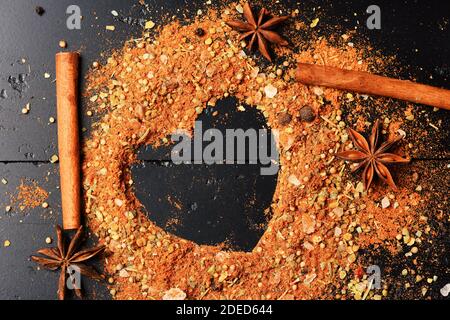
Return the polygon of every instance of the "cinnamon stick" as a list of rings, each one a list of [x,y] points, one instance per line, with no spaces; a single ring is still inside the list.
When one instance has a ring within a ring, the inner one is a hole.
[[[399,80],[371,74],[367,72],[339,69],[335,67],[299,63],[296,72],[296,79],[300,82],[309,85],[313,85],[322,86],[366,94],[382,96],[413,102],[450,110],[450,90],[443,89],[421,84],[406,80]]]
[[[63,229],[78,229],[81,223],[80,216],[81,197],[80,156],[79,129],[78,124],[78,82],[79,60],[79,54],[75,52],[65,52],[56,54],[56,83],[58,130],[58,144],[60,168],[60,183],[62,203]]]

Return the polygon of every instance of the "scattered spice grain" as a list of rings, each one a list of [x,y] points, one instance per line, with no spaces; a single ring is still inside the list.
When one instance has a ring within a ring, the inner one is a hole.
[[[35,8],[35,12],[40,16],[41,16],[45,13],[45,9],[44,8],[40,6],[36,6]]]
[[[41,205],[48,197],[48,192],[38,185],[36,181],[30,181],[23,179],[17,189],[17,194],[11,198],[13,204],[18,207],[22,212],[26,209],[30,209],[35,208]]]
[[[399,206],[382,209],[379,205],[380,191],[365,192],[362,182],[354,183],[345,179],[345,163],[335,159],[334,153],[350,144],[341,107],[346,101],[344,92],[327,88],[321,89],[320,95],[293,80],[296,62],[323,64],[365,71],[381,63],[355,47],[334,47],[323,38],[311,42],[308,50],[295,53],[289,48],[275,48],[277,54],[291,57],[293,63],[264,66],[243,53],[239,34],[224,24],[235,5],[218,12],[213,10],[185,26],[176,21],[163,26],[155,37],[146,36],[128,43],[109,58],[107,64],[90,70],[86,97],[97,96],[90,101],[92,109],[105,112],[84,146],[83,183],[88,224],[111,253],[104,267],[110,275],[111,294],[117,299],[161,299],[174,296],[193,299],[275,299],[335,298],[378,299],[382,294],[373,294],[366,279],[352,279],[348,275],[357,269],[360,249],[375,245],[388,245],[391,251],[397,248],[397,235],[403,226],[421,227],[416,221],[421,197],[401,187],[395,198]],[[230,95],[261,111],[272,129],[280,129],[284,122],[287,127],[277,131],[281,168],[272,204],[273,217],[257,248],[250,253],[228,251],[222,246],[203,246],[175,236],[157,226],[147,218],[133,192],[129,167],[137,160],[134,151],[144,143],[156,147],[168,143],[166,137],[177,130],[192,132],[196,117],[207,105],[214,106],[217,100]],[[301,115],[304,106],[304,121],[280,121],[280,114]],[[196,34],[198,29],[216,31],[207,33],[212,42],[206,41]],[[276,76],[276,67],[284,69],[283,76]],[[330,292],[331,285],[337,288],[335,292]]]

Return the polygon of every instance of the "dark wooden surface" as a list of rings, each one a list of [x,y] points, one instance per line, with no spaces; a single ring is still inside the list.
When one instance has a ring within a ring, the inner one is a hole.
[[[38,248],[45,246],[45,237],[54,235],[54,224],[61,223],[58,166],[47,161],[53,154],[57,154],[56,125],[48,125],[49,116],[56,117],[54,55],[59,50],[58,43],[61,39],[67,40],[69,50],[82,50],[82,74],[94,60],[105,61],[102,53],[121,46],[124,41],[132,36],[139,36],[142,24],[148,17],[158,23],[172,15],[192,17],[205,1],[171,0],[147,0],[148,11],[134,1],[110,0],[83,1],[57,0],[37,1],[21,0],[2,0],[0,6],[0,91],[5,90],[6,98],[0,98],[0,177],[9,180],[7,185],[0,184],[0,299],[52,299],[56,297],[57,274],[38,270],[28,257]],[[449,88],[450,67],[449,63],[450,51],[449,9],[445,1],[377,1],[382,10],[382,30],[370,31],[365,28],[366,9],[371,1],[332,1],[280,1],[300,9],[304,22],[311,21],[319,12],[322,20],[314,32],[328,34],[338,24],[343,31],[358,28],[360,35],[353,42],[368,41],[385,54],[395,54],[403,67],[389,75],[413,79],[433,85]],[[221,208],[223,214],[234,212],[256,194],[266,194],[260,200],[261,208],[270,200],[270,193],[273,188],[273,180],[257,181],[252,169],[216,167],[205,168],[188,166],[173,168],[162,164],[169,158],[165,149],[145,153],[145,160],[149,160],[146,174],[137,179],[141,184],[144,197],[149,188],[155,189],[160,200],[170,193],[179,195],[187,205],[197,202],[196,208],[201,216],[209,206]],[[435,192],[448,193],[449,169],[449,116],[443,111],[434,112],[426,107],[418,107],[415,121],[408,124],[408,142],[414,143],[412,168],[419,171],[428,166],[441,168],[426,182],[441,188]],[[14,208],[8,213],[4,212],[22,179],[34,180],[50,193],[48,209],[38,208],[24,212]],[[67,5],[78,4],[82,10],[83,20],[81,30],[68,30],[65,25]],[[448,261],[438,255],[437,262],[430,262],[430,273],[435,272],[440,276],[438,286],[449,280]],[[88,298],[109,298],[106,286],[84,281]],[[149,201],[150,210],[170,209],[167,201],[153,202]],[[217,181],[208,189],[198,189],[194,182],[204,183],[209,176]],[[88,136],[90,123],[96,119],[87,117],[81,112],[83,126]],[[403,112],[402,104],[386,99],[393,112]],[[436,226],[444,240],[448,242],[448,225]],[[231,181],[227,175],[241,174],[241,169],[245,183]],[[415,133],[429,127],[428,135],[417,140]],[[29,115],[22,115],[21,110],[26,103],[32,103]],[[43,16],[38,16],[33,9],[40,4],[46,11]],[[117,10],[125,22],[111,16],[110,10]],[[146,177],[164,179],[167,183],[155,184]],[[107,32],[104,25],[116,25],[116,32]],[[3,240],[11,240],[11,247],[3,247]],[[13,78],[25,80],[12,86]],[[250,236],[241,241],[255,242]],[[51,75],[51,79],[43,79],[46,72]],[[252,212],[258,214],[260,209],[254,207]],[[433,129],[430,124],[439,126],[439,130]],[[191,233],[195,230],[189,229],[182,232]],[[255,124],[251,118],[248,127]],[[205,197],[202,192],[211,194]]]

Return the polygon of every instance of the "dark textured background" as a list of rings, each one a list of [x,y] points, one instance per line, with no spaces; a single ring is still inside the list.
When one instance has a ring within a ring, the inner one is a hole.
[[[205,1],[147,0],[148,11],[134,1],[112,0],[79,1],[57,0],[1,0],[0,5],[0,91],[4,89],[7,97],[0,99],[0,177],[9,180],[7,185],[0,184],[0,299],[52,299],[56,297],[57,274],[36,270],[36,265],[29,261],[29,255],[36,249],[45,245],[45,237],[54,235],[54,223],[61,223],[58,181],[58,165],[49,163],[48,159],[57,152],[56,124],[48,125],[48,118],[55,115],[54,54],[59,51],[58,42],[62,39],[66,40],[70,50],[81,50],[83,75],[93,60],[104,61],[101,53],[120,46],[131,36],[139,36],[143,22],[148,18],[158,23],[172,15],[192,17]],[[399,73],[392,71],[391,75],[414,79],[434,85],[449,88],[450,58],[449,6],[446,1],[340,1],[283,1],[273,6],[271,1],[262,1],[274,8],[289,4],[301,10],[300,18],[308,23],[319,14],[321,20],[314,32],[328,34],[338,25],[342,31],[358,28],[358,37],[352,42],[369,41],[385,54],[396,54],[402,68]],[[274,179],[259,180],[256,168],[233,168],[222,166],[203,168],[188,166],[172,168],[163,164],[162,160],[168,160],[165,151],[146,152],[147,172],[137,178],[145,195],[146,187],[157,190],[156,198],[148,199],[149,207],[171,210],[167,202],[158,200],[170,193],[179,195],[179,201],[188,206],[194,201],[199,202],[196,215],[203,216],[211,206],[222,210],[223,223],[233,224],[233,212],[245,205],[254,194],[266,194],[255,207],[249,208],[249,214],[258,216],[270,200]],[[439,169],[431,179],[443,181],[448,193],[448,116],[443,110],[429,114],[427,107],[418,119],[424,123],[442,121],[444,130],[439,132],[431,130],[429,136],[420,142],[424,147],[414,153],[415,167],[433,166]],[[4,211],[22,178],[33,179],[50,193],[48,209],[38,208],[24,212],[13,209],[9,214]],[[430,253],[430,274],[439,274],[440,278],[433,296],[438,297],[438,288],[449,281],[448,262],[444,258],[448,248],[448,235],[440,233],[444,254],[433,264],[434,251]],[[66,28],[66,7],[71,4],[79,4],[83,14],[82,29],[71,31]],[[366,9],[369,4],[378,4],[382,11],[382,30],[365,29]],[[108,298],[107,287],[87,281],[83,281],[90,298]],[[9,81],[12,77],[25,80],[14,90]],[[217,182],[198,189],[206,177],[213,177]],[[21,114],[22,106],[31,102],[31,112],[25,116]],[[253,243],[258,234],[250,233],[241,241]],[[43,16],[38,16],[34,10],[37,4],[47,10]],[[88,128],[93,119],[82,115],[83,127]],[[259,125],[257,119],[250,117],[247,127]],[[241,182],[230,179],[238,172],[244,176]],[[110,13],[111,9],[118,11],[123,19],[116,19]],[[105,25],[116,25],[116,32],[105,31]],[[3,240],[11,240],[11,247],[3,248]],[[400,289],[395,298],[407,297]],[[51,79],[43,79],[44,72],[51,73]],[[448,230],[448,224],[435,228]],[[401,271],[401,259],[395,261]],[[19,63],[22,58],[27,59],[25,64]],[[157,179],[167,183],[156,183]]]

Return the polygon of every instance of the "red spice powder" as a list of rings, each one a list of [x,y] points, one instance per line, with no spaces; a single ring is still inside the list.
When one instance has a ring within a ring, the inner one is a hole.
[[[103,115],[84,147],[83,169],[86,210],[89,225],[111,252],[104,267],[110,275],[111,293],[116,299],[160,299],[171,295],[165,293],[176,287],[190,299],[282,299],[349,298],[362,295],[349,287],[347,273],[358,267],[358,253],[362,247],[394,241],[405,225],[415,224],[417,214],[410,202],[418,199],[409,190],[403,189],[390,200],[399,202],[396,206],[380,209],[380,197],[391,192],[378,183],[367,193],[362,190],[362,183],[353,183],[348,178],[348,166],[333,155],[338,151],[352,147],[345,129],[347,124],[342,109],[343,102],[363,99],[338,90],[304,86],[293,80],[297,61],[337,66],[357,70],[367,70],[380,63],[376,58],[363,57],[363,51],[346,44],[346,37],[341,37],[342,46],[334,47],[323,37],[309,44],[308,50],[297,53],[288,48],[275,50],[287,58],[281,64],[264,66],[243,52],[238,33],[232,30],[223,22],[231,16],[224,11],[211,11],[204,17],[184,26],[173,22],[161,28],[156,36],[145,34],[142,39],[132,40],[110,57],[105,65],[90,71],[87,91],[93,111]],[[228,251],[222,246],[203,246],[177,237],[159,228],[147,218],[133,192],[133,185],[129,168],[136,160],[135,150],[144,143],[156,146],[168,143],[167,136],[179,129],[192,132],[194,121],[207,105],[214,106],[217,100],[231,95],[260,110],[276,134],[279,146],[281,168],[272,204],[273,217],[255,249],[249,253]],[[310,123],[303,122],[296,116],[303,106],[311,107],[316,119]],[[199,27],[206,32],[201,38],[195,34]],[[286,113],[292,116],[290,121],[280,121],[280,114],[286,120]],[[362,123],[368,122],[361,116]]]

